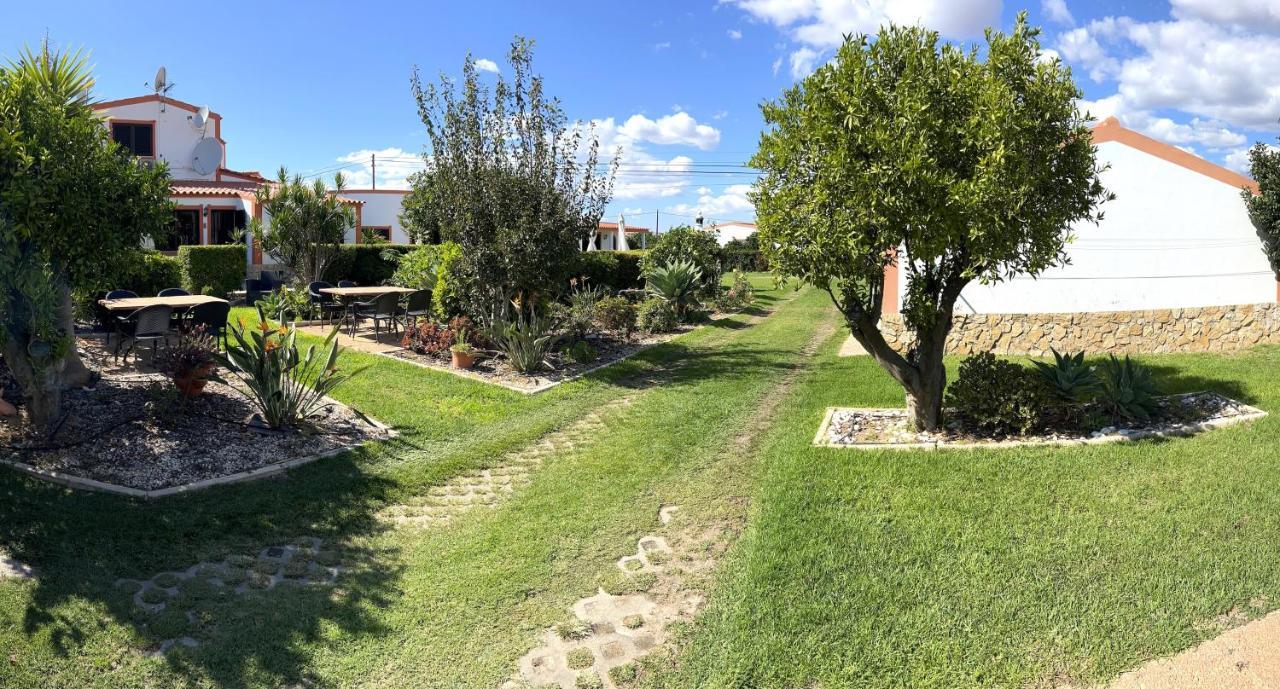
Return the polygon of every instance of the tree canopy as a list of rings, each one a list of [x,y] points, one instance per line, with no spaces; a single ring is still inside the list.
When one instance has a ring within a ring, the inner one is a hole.
[[[1251,221],[1261,242],[1263,251],[1266,256],[1273,271],[1280,280],[1280,151],[1269,147],[1259,141],[1249,152],[1250,168],[1251,175],[1258,184],[1258,193],[1248,189],[1241,190]]]
[[[532,72],[532,42],[516,37],[508,56],[512,77],[498,76],[492,90],[481,83],[472,57],[465,58],[461,86],[443,75],[438,84],[424,84],[416,70],[411,84],[430,143],[426,156],[427,173],[415,177],[412,212],[423,220],[422,227],[437,227],[442,240],[457,242],[462,248],[459,269],[469,310],[478,317],[511,299],[533,303],[536,297],[559,289],[572,267],[580,242],[593,234],[612,194],[615,165],[600,165],[599,144],[592,126],[568,122],[557,100],[544,94],[542,78]]]
[[[291,272],[295,280],[303,284],[321,279],[326,268],[337,254],[345,238],[346,230],[355,225],[355,212],[337,196],[346,187],[342,173],[336,173],[332,193],[319,178],[308,184],[300,175],[290,177],[287,170],[281,166],[274,184],[263,185],[256,193],[257,200],[269,216],[268,224],[257,220],[251,222],[251,230],[258,239],[263,250],[279,259]]]
[[[919,27],[886,27],[875,37],[847,37],[833,59],[762,110],[769,125],[751,162],[764,171],[753,193],[761,242],[775,271],[827,289],[854,336],[905,388],[916,425],[933,429],[939,422],[945,373],[941,359],[954,305],[962,289],[972,281],[997,282],[1018,275],[1035,275],[1067,260],[1064,248],[1072,223],[1099,220],[1098,205],[1108,197],[1100,182],[1088,118],[1075,109],[1080,93],[1064,64],[1042,56],[1036,30],[1022,13],[1010,34],[987,30],[985,51],[940,42],[938,34]],[[879,331],[886,265],[896,261],[907,276],[902,316],[917,339],[908,353],[893,350]]]

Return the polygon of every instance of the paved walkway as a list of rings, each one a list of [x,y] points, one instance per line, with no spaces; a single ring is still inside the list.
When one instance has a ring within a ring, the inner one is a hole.
[[[344,327],[339,331],[338,344],[343,347],[370,353],[382,353],[401,349],[401,342],[404,335],[400,332],[391,333],[383,331],[376,340],[371,329],[358,329],[354,338],[350,336],[348,328]],[[308,325],[298,327],[297,331],[322,338],[327,336],[333,325]]]
[[[1109,689],[1280,689],[1280,610],[1252,622],[1228,631],[1217,637],[1169,658],[1158,659],[1123,674],[1109,685]]]
[[[838,356],[842,357],[861,356],[866,356],[867,352],[853,336],[849,335],[838,352]]]

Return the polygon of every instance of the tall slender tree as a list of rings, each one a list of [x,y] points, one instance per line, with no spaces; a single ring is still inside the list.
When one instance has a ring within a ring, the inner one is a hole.
[[[81,52],[57,53],[45,46],[39,51],[24,50],[16,60],[0,68],[0,343],[6,362],[29,400],[29,417],[36,425],[49,425],[59,416],[63,387],[88,383],[90,372],[78,356],[74,345],[72,289],[92,284],[96,276],[112,273],[140,248],[144,238],[163,236],[172,220],[167,172],[164,166],[145,168],[111,140],[107,129],[89,106],[94,80]]]
[[[1068,259],[1063,248],[1073,223],[1100,220],[1099,205],[1109,196],[1101,184],[1087,115],[1078,114],[1075,100],[1081,96],[1066,66],[1041,54],[1038,33],[1021,13],[1010,35],[987,30],[985,51],[940,43],[938,34],[918,27],[886,27],[875,37],[847,37],[833,59],[762,110],[769,126],[751,163],[764,171],[753,192],[761,243],[777,273],[802,279],[828,292],[855,338],[904,389],[913,424],[922,430],[939,427],[945,374],[943,356],[955,303],[966,285],[1037,274]],[[901,313],[915,340],[907,352],[894,350],[879,329],[886,266],[896,261],[908,278]]]
[[[269,218],[266,223],[256,219],[250,223],[250,230],[258,240],[263,250],[281,261],[288,269],[295,281],[304,284],[322,279],[326,269],[337,254],[344,241],[347,230],[355,225],[355,213],[338,195],[346,187],[342,173],[336,173],[332,191],[319,178],[308,184],[299,174],[291,177],[285,168],[281,167],[274,183],[261,186],[255,195]]]

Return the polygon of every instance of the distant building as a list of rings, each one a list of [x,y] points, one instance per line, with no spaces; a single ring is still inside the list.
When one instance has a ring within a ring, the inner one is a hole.
[[[733,240],[739,240],[744,239],[756,233],[757,229],[755,223],[744,221],[726,221],[716,223],[710,226],[709,231],[714,232],[721,247]]]

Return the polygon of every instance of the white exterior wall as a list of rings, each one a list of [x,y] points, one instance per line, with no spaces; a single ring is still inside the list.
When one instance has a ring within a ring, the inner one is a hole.
[[[391,190],[344,190],[340,194],[343,198],[364,201],[361,218],[361,223],[366,226],[391,226],[391,242],[399,244],[409,243],[409,237],[399,219],[403,201],[409,191]],[[349,230],[345,242],[356,243],[356,229]]]
[[[160,103],[152,101],[105,108],[97,112],[101,116],[113,119],[143,121],[155,121],[155,150],[157,162],[168,162],[171,177],[175,179],[195,179],[214,180],[217,172],[206,175],[197,174],[192,165],[194,149],[201,139],[201,130],[193,126],[191,118],[193,113],[172,103],[166,104],[162,113]],[[211,116],[205,128],[205,138],[216,138],[218,125]],[[224,146],[219,167],[225,167],[227,153]]]
[[[955,307],[957,313],[1045,313],[1115,311],[1267,303],[1276,301],[1277,285],[1237,188],[1118,142],[1099,143],[1099,158],[1112,166],[1102,174],[1103,185],[1117,197],[1101,206],[1105,217],[1099,225],[1083,224],[1074,228],[1075,239],[1067,248],[1071,264],[1047,271],[1037,278],[1022,277],[994,285],[970,284]],[[899,297],[906,294],[907,270],[899,270]]]
[[[756,233],[757,229],[754,225],[730,222],[718,224],[713,228],[716,230],[717,240],[722,247],[732,240],[742,240]]]

